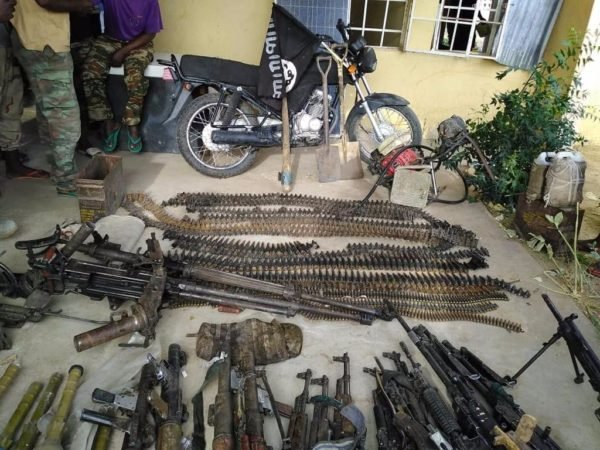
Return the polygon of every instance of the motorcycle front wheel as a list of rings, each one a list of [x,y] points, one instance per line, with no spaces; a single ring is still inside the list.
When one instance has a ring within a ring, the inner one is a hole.
[[[371,121],[364,108],[356,107],[351,111],[348,117],[346,127],[350,141],[359,141],[361,157],[363,161],[368,162],[371,160],[371,153],[377,149],[383,140],[392,135],[397,135],[406,144],[410,143],[421,144],[422,138],[422,130],[418,119],[416,115],[410,107],[390,103],[389,105],[384,102],[377,106],[371,108],[374,118],[378,125],[384,139],[378,139]]]
[[[236,146],[224,144],[215,144],[210,141],[211,132],[210,125],[218,112],[222,118],[227,110],[227,104],[219,104],[219,94],[209,93],[193,99],[182,111],[177,121],[177,142],[179,150],[186,161],[196,170],[210,177],[223,178],[239,175],[249,169],[256,157],[256,148],[249,146]],[[239,125],[253,125],[255,120],[239,108],[234,115],[232,123]]]

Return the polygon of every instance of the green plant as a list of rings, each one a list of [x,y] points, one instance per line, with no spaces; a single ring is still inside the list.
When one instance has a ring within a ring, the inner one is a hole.
[[[489,104],[484,104],[476,118],[467,121],[471,135],[483,151],[496,177],[494,181],[487,176],[475,155],[467,147],[457,152],[449,162],[450,167],[456,168],[465,161],[475,170],[467,176],[467,181],[479,191],[484,199],[504,204],[514,204],[515,197],[526,189],[531,166],[538,153],[546,151],[556,151],[574,144],[584,142],[584,138],[576,132],[575,121],[590,114],[583,104],[586,93],[582,88],[578,70],[592,60],[592,56],[600,47],[598,43],[599,32],[587,35],[583,40],[572,30],[568,39],[549,61],[543,60],[534,67],[522,88],[495,94]],[[511,68],[497,74],[496,78],[500,80],[515,69]],[[574,69],[574,77],[569,76],[570,69]]]
[[[527,243],[530,248],[538,252],[545,251],[556,269],[543,272],[545,276],[558,287],[559,291],[548,288],[548,290],[568,295],[576,300],[588,317],[596,322],[600,316],[600,305],[597,300],[600,296],[596,291],[591,277],[587,272],[587,266],[591,260],[577,250],[578,238],[578,220],[576,220],[575,231],[572,243],[566,237],[560,227],[564,218],[563,213],[560,212],[554,216],[546,215],[546,220],[553,224],[569,254],[565,261],[558,261],[552,247],[541,235],[530,233],[531,238]],[[597,254],[591,254],[592,260],[596,260]],[[579,217],[579,204],[577,204],[577,217]]]

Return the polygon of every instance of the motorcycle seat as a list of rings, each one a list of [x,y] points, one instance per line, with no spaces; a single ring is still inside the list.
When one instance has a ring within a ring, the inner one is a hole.
[[[259,67],[239,62],[219,58],[191,55],[182,55],[180,63],[180,68],[182,73],[185,78],[199,78],[228,84],[251,87],[257,86],[258,82]]]

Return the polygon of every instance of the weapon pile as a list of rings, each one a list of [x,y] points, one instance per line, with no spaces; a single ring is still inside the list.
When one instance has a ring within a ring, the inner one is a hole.
[[[98,425],[94,445],[94,449],[108,449],[111,428],[126,432],[122,449],[140,450],[156,443],[157,450],[176,450],[184,447],[187,439],[183,437],[182,424],[187,420],[188,414],[182,399],[180,380],[181,372],[187,361],[186,354],[177,343],[169,346],[167,360],[158,361],[149,354],[147,363],[142,367],[137,396],[125,396],[98,389],[92,393],[92,401],[103,405],[101,411],[82,409],[80,420]],[[155,390],[160,384],[160,396]],[[102,444],[98,443],[102,439]]]

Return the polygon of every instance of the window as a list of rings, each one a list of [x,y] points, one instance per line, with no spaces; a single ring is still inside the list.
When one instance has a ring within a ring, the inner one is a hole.
[[[364,35],[368,44],[372,46],[393,47],[400,47],[402,32],[404,28],[405,12],[407,8],[407,0],[351,0],[350,17],[350,22],[352,26],[352,32]]]
[[[493,59],[504,64],[521,68],[531,68],[539,61],[561,6],[562,0],[408,0],[409,26],[403,49],[411,51]]]
[[[429,50],[438,53],[449,53],[454,55],[475,56],[493,58],[498,48],[498,44],[502,22],[506,14],[508,0],[435,0],[437,1],[413,2],[414,10],[411,19],[411,27],[420,31],[431,29]],[[411,41],[409,45],[415,42]]]

